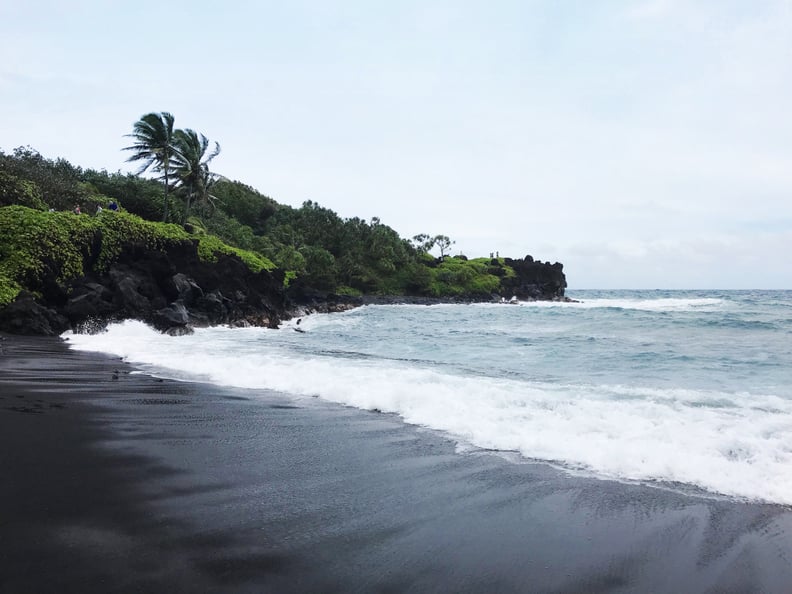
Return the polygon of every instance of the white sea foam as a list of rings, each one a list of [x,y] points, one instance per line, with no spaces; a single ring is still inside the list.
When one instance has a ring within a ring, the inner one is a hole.
[[[792,504],[792,401],[775,395],[611,385],[560,384],[522,381],[491,377],[455,375],[431,368],[378,359],[346,359],[300,354],[277,343],[278,330],[213,328],[198,330],[194,335],[176,338],[154,332],[139,322],[124,322],[99,335],[69,335],[73,349],[100,351],[120,356],[149,372],[180,379],[192,379],[245,388],[278,390],[301,397],[313,396],[355,407],[397,413],[408,422],[445,432],[462,443],[489,449],[518,452],[524,457],[553,462],[562,466],[620,480],[677,482],[735,497]]]
[[[567,307],[585,309],[609,308],[646,311],[701,311],[707,309],[714,309],[722,307],[725,303],[722,299],[714,298],[678,298],[636,299],[622,298],[618,299],[608,298],[596,298],[588,299],[584,298],[577,303],[551,302],[520,302],[519,305],[533,307]]]
[[[467,307],[484,308],[520,307],[549,309],[559,308],[578,309],[595,309],[606,308],[647,311],[704,311],[710,309],[721,309],[726,305],[726,301],[719,298],[691,297],[647,298],[588,298],[584,297],[577,299],[573,296],[574,301],[510,301],[499,303],[471,303]],[[439,309],[445,308],[449,309],[458,308],[459,304],[446,304],[442,303],[430,305],[413,304],[378,306],[373,307],[395,307],[415,309],[423,309],[427,307]]]
[[[342,312],[338,312],[331,315],[309,315],[291,319],[281,324],[281,329],[301,329],[305,331],[313,330],[319,328],[326,328],[340,330],[357,326],[361,323],[361,319],[354,315],[354,310]]]

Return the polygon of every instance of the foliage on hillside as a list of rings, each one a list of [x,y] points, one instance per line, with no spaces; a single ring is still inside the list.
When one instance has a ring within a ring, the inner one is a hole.
[[[275,264],[260,255],[227,245],[214,236],[190,234],[178,225],[146,221],[133,214],[105,210],[96,216],[78,215],[71,212],[56,211],[52,212],[17,205],[0,207],[0,280],[0,306],[13,300],[22,288],[39,290],[45,268],[56,272],[57,282],[62,283],[85,274],[87,265],[99,273],[106,271],[119,255],[124,245],[137,244],[153,249],[165,249],[177,243],[196,241],[199,257],[206,261],[216,261],[219,254],[233,254],[239,256],[253,272],[275,269]]]
[[[244,183],[221,178],[212,185],[212,200],[195,201],[190,209],[188,193],[172,192],[169,220],[183,224],[154,223],[162,219],[164,195],[162,181],[127,174],[81,169],[62,159],[49,160],[29,148],[18,148],[11,154],[0,153],[0,205],[18,205],[0,210],[0,281],[3,287],[0,304],[6,303],[24,285],[34,284],[37,267],[58,263],[65,276],[80,274],[81,257],[91,250],[91,239],[99,229],[102,233],[102,251],[95,259],[99,267],[106,266],[123,241],[144,241],[153,245],[169,241],[198,240],[201,257],[211,260],[216,253],[237,253],[253,270],[276,266],[285,271],[287,282],[299,279],[303,286],[322,291],[353,295],[366,294],[487,297],[499,289],[500,279],[515,273],[501,261],[448,256],[452,241],[445,235],[419,235],[411,243],[377,218],[367,221],[357,218],[343,219],[331,210],[309,200],[297,208],[278,203]],[[94,214],[99,206],[105,207],[113,199],[122,207],[122,211],[91,216],[71,214],[74,205],[80,204],[84,213]],[[439,249],[439,259],[427,252]]]

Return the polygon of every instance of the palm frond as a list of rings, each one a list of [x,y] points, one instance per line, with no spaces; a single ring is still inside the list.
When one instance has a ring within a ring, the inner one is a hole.
[[[165,194],[163,220],[168,220],[168,194],[170,190],[169,175],[172,168],[170,161],[175,151],[173,137],[174,116],[168,112],[152,113],[144,115],[134,123],[132,133],[124,136],[134,139],[134,143],[122,149],[133,152],[126,161],[143,161],[142,165],[137,172],[137,176],[149,169],[162,174],[161,178],[165,183]]]

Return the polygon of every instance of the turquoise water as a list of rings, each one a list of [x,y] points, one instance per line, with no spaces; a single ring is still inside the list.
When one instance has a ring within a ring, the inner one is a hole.
[[[316,331],[301,337],[287,336],[281,343],[301,351],[324,351],[330,356],[400,359],[464,374],[468,373],[553,382],[602,382],[663,388],[677,387],[732,391],[767,391],[792,396],[792,292],[606,291],[579,291],[569,295],[581,304],[532,303],[521,306],[432,306],[370,307],[347,315],[356,322],[339,327],[322,319],[306,319],[304,323]]]
[[[74,347],[114,353],[152,373],[184,380],[199,380],[260,390],[276,390],[310,406],[311,396],[363,409],[397,413],[406,421],[442,432],[458,443],[460,452],[481,448],[518,454],[519,459],[550,463],[565,469],[606,479],[643,482],[740,498],[792,504],[792,291],[575,291],[568,295],[581,303],[370,306],[339,314],[309,316],[284,325],[281,330],[212,328],[179,338],[160,335],[134,321],[112,327],[105,335],[70,337]]]

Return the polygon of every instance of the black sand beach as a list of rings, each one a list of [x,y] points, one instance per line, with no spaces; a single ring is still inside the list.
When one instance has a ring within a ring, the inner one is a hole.
[[[663,489],[574,477],[542,464],[514,463],[491,453],[457,454],[453,443],[433,432],[402,424],[399,418],[279,395],[160,380],[136,373],[116,359],[71,351],[57,339],[6,337],[0,343],[0,592],[792,592],[792,510],[781,506],[744,503],[677,493]]]

